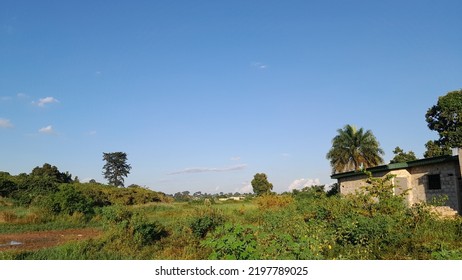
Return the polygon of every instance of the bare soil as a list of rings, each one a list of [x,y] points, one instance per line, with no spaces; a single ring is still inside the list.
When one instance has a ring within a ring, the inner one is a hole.
[[[34,250],[56,246],[71,241],[85,240],[98,237],[103,233],[99,230],[90,228],[85,228],[83,229],[70,229],[62,230],[42,231],[6,234],[0,234],[0,251],[13,250]]]

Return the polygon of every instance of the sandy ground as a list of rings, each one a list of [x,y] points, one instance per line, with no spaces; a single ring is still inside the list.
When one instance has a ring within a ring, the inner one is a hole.
[[[86,228],[84,229],[76,229],[58,230],[48,231],[26,232],[22,233],[0,234],[0,251],[11,250],[33,250],[56,246],[70,241],[83,240],[97,237],[103,233],[96,229]]]

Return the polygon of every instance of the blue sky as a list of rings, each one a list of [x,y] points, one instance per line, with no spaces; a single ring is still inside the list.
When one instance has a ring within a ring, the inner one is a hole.
[[[425,142],[438,138],[436,134],[428,129],[425,120],[426,110],[437,102],[437,97],[462,87],[462,1],[289,1],[253,0],[239,1],[7,1],[2,1],[0,12],[0,170],[13,174],[28,173],[36,166],[49,163],[84,180],[93,178],[102,182],[102,152],[126,151],[132,170],[125,184],[135,183],[168,193],[180,191],[224,192],[251,191],[250,183],[255,173],[265,172],[278,193],[311,184],[331,184],[329,161],[325,158],[337,129],[347,124],[372,130],[385,152],[386,163],[393,157],[392,151],[397,145],[422,157]]]

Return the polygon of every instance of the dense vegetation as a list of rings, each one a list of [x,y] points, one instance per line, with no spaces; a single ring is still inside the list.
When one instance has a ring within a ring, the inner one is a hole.
[[[342,197],[333,191],[325,192],[322,186],[304,189],[281,195],[272,194],[249,198],[244,201],[218,201],[208,198],[186,202],[175,202],[163,194],[139,187],[119,188],[95,183],[61,182],[48,176],[23,175],[13,176],[3,172],[0,176],[0,186],[2,193],[0,200],[0,233],[48,230],[52,229],[88,227],[101,229],[104,234],[88,240],[69,242],[58,246],[29,251],[18,249],[0,251],[0,258],[5,259],[262,259],[462,259],[462,219],[458,217],[446,219],[437,216],[430,205],[424,204],[407,207],[401,197],[392,195],[390,178],[370,178],[364,192]]]

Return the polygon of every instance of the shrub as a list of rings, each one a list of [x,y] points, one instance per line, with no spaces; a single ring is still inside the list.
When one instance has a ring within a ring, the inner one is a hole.
[[[104,207],[101,212],[102,215],[104,220],[106,221],[106,225],[112,226],[127,227],[132,217],[133,213],[124,207],[116,206],[110,206],[108,207]]]
[[[25,175],[18,178],[17,189],[11,193],[11,197],[16,200],[19,205],[27,206],[35,202],[39,202],[41,198],[51,195],[59,190],[56,183],[54,181],[47,177],[29,176]]]
[[[132,244],[138,247],[152,244],[156,241],[168,235],[168,233],[162,225],[158,222],[148,222],[140,213],[134,213],[123,207],[117,206],[113,207],[105,207],[102,212],[103,216],[112,232],[113,237],[124,240],[129,244]]]
[[[263,195],[256,198],[255,201],[260,209],[265,209],[278,208],[285,207],[293,203],[294,201],[292,197],[288,195]]]
[[[252,260],[259,259],[259,256],[257,252],[257,241],[256,234],[257,228],[249,225],[234,225],[227,222],[224,226],[217,228],[213,235],[206,239],[203,243],[205,246],[211,248],[213,252],[209,255],[209,259],[217,259],[221,260],[225,259],[230,260]]]
[[[2,211],[0,214],[0,222],[12,223],[16,221],[18,218],[18,217],[15,212],[11,211]]]
[[[450,250],[442,249],[441,250],[433,252],[431,255],[432,259],[439,260],[462,260],[462,250],[458,249],[454,250]]]
[[[202,212],[199,212],[198,217],[193,218],[189,225],[192,231],[193,235],[197,238],[204,238],[208,232],[212,231],[218,226],[223,224],[225,220],[222,214],[213,208],[210,208]]]
[[[86,197],[71,184],[64,184],[59,187],[59,191],[51,195],[42,198],[40,203],[42,207],[55,214],[62,214],[72,215],[78,212],[88,216],[94,214],[93,204],[92,200]]]
[[[258,239],[258,247],[259,255],[264,259],[323,259],[322,250],[329,245],[329,235],[321,223],[305,223],[302,215],[296,211],[295,207],[290,208],[280,209],[272,211],[267,211],[263,213]]]
[[[11,193],[13,193],[17,186],[16,185],[10,178],[9,174],[1,173],[0,174],[0,197],[6,197],[10,196]]]
[[[134,241],[137,245],[141,246],[150,245],[164,237],[168,236],[168,233],[165,229],[158,221],[153,222],[139,221],[133,223],[132,228],[133,226],[133,235]]]

